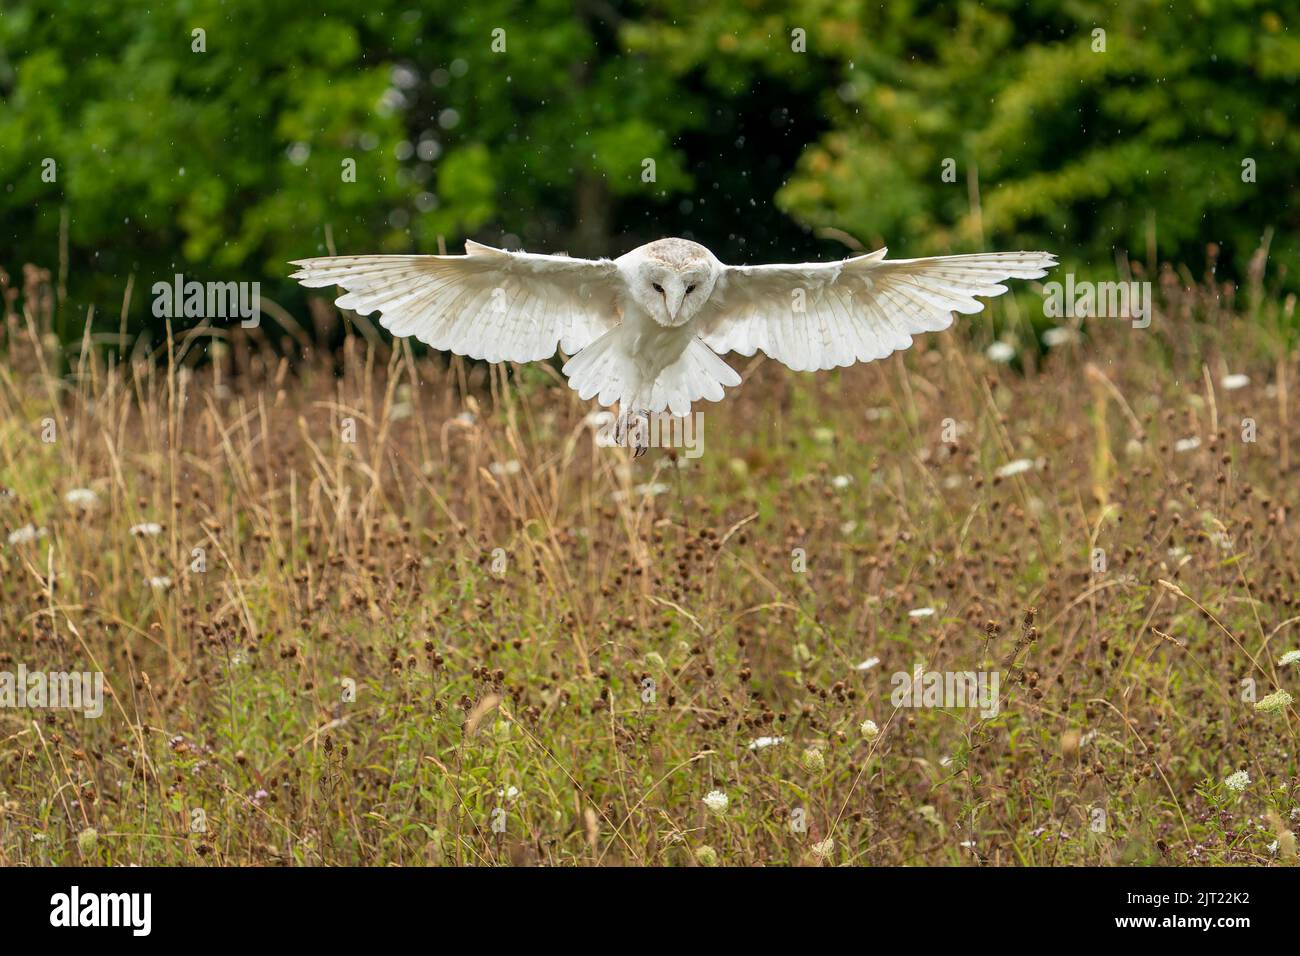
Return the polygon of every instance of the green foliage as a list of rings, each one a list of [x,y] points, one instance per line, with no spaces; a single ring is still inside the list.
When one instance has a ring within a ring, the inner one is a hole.
[[[196,0],[160,5],[19,0],[0,19],[1,262],[11,273],[24,262],[57,263],[62,217],[67,216],[72,306],[115,313],[128,274],[144,285],[180,269],[199,278],[262,279],[272,296],[303,294],[285,280],[285,260],[328,251],[432,251],[441,238],[453,252],[467,235],[542,250],[608,255],[662,234],[690,234],[737,261],[843,254],[841,243],[809,239],[807,231],[829,226],[902,255],[1001,247],[1051,247],[1077,268],[1107,271],[1119,255],[1205,266],[1207,243],[1222,245],[1221,274],[1241,278],[1262,236],[1272,229],[1271,262],[1286,267],[1285,288],[1296,288],[1300,115],[1295,108],[1300,46],[1279,5],[1253,0],[1218,0],[1176,10],[1160,2],[857,2],[853,0],[703,4],[673,0],[591,8],[551,0],[522,7],[500,0],[472,4],[327,1],[307,7],[275,0]],[[1243,181],[1244,161],[1253,159],[1256,182]]]
[[[1300,117],[1295,108],[1300,45],[1275,5],[1247,0],[1208,0],[1188,10],[1161,3],[930,2],[911,0],[878,5],[807,0],[792,4],[715,8],[684,2],[671,4],[676,23],[639,34],[640,40],[682,76],[697,70],[723,96],[735,87],[735,69],[759,70],[792,82],[809,76],[808,94],[831,123],[821,139],[807,147],[777,202],[808,225],[838,227],[876,245],[889,241],[906,253],[1001,247],[1052,247],[1082,265],[1107,270],[1118,253],[1145,260],[1151,240],[1159,258],[1202,265],[1206,242],[1218,242],[1241,268],[1269,228],[1277,231],[1271,254],[1295,276],[1300,261],[1294,200],[1300,164]],[[806,31],[806,55],[791,52],[795,27]],[[1256,182],[1243,182],[1243,162],[1254,159]],[[940,176],[945,159],[955,160],[955,182]],[[700,36],[726,38],[727,43],[701,44]]]

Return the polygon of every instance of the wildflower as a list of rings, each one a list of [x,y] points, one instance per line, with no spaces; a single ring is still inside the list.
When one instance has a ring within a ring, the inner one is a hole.
[[[717,865],[718,861],[718,856],[716,851],[711,846],[705,845],[696,849],[695,853],[695,857],[698,864],[705,867],[713,867]]]
[[[703,799],[703,801],[710,812],[720,817],[726,814],[729,806],[729,798],[723,791],[715,790],[707,794]]]
[[[921,607],[909,611],[907,615],[911,618],[923,618],[933,616],[935,613],[935,609],[931,607]]]
[[[172,586],[172,578],[165,576],[153,576],[146,578],[146,582],[149,587],[154,590],[166,590]]]
[[[8,542],[10,546],[30,543],[46,536],[47,532],[44,527],[38,528],[31,524],[28,524],[15,530],[8,535]]]
[[[1228,789],[1238,792],[1242,792],[1250,785],[1251,781],[1248,772],[1244,770],[1240,770],[1230,775],[1224,780],[1224,784]]]
[[[835,848],[835,843],[833,837],[829,837],[812,845],[811,850],[814,855],[823,860],[829,857],[833,852]]]
[[[880,664],[880,658],[874,656],[864,660],[855,666],[855,669],[859,671],[867,671]]]
[[[1246,387],[1250,382],[1249,377],[1241,372],[1228,375],[1221,379],[1221,386],[1226,390],[1237,390]]]
[[[986,357],[992,361],[1002,363],[1010,362],[1016,353],[1014,346],[1006,342],[998,341],[993,343],[986,349],[985,353]]]
[[[1300,662],[1300,650],[1291,650],[1282,655],[1278,662],[1278,666],[1287,666],[1295,663]]]
[[[760,750],[783,743],[785,738],[781,736],[762,736],[750,742],[748,746],[749,750]]]
[[[1201,443],[1201,439],[1195,435],[1187,438],[1181,439],[1175,442],[1174,446],[1174,450],[1181,453],[1194,450],[1200,447]]]
[[[1255,711],[1266,714],[1278,714],[1293,702],[1292,696],[1286,690],[1278,690],[1255,702]]]
[[[823,771],[825,767],[825,760],[822,750],[816,747],[809,747],[803,752],[802,761],[804,768],[810,772],[814,773],[818,773]]]
[[[1033,468],[1034,462],[1030,459],[1018,459],[1001,466],[996,472],[997,476],[1003,478],[1009,477],[1029,471]]]
[[[65,500],[67,504],[77,507],[88,508],[95,506],[98,500],[98,496],[93,490],[86,488],[76,488],[68,491],[65,495]]]
[[[83,857],[89,856],[95,851],[98,840],[98,834],[96,829],[89,827],[80,831],[77,837],[77,846],[80,853]]]
[[[1078,340],[1078,332],[1072,328],[1066,327],[1055,327],[1045,331],[1043,335],[1043,343],[1049,347],[1058,347]]]
[[[133,536],[137,537],[144,536],[155,536],[161,533],[162,529],[160,524],[154,522],[138,523],[129,529],[129,533]]]
[[[512,475],[517,474],[521,471],[522,467],[519,461],[513,459],[503,463],[497,462],[490,463],[489,472],[495,476]]]
[[[833,476],[831,483],[834,488],[839,489],[843,489],[849,486],[852,482],[852,476],[845,474]]]
[[[869,741],[873,740],[880,735],[880,729],[873,720],[867,719],[860,726],[860,732],[863,738]]]

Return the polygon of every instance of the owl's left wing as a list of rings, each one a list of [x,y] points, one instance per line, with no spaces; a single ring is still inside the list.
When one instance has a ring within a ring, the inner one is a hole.
[[[978,313],[984,306],[975,296],[997,296],[1007,291],[1003,280],[1039,278],[1057,263],[1053,255],[1045,252],[1005,252],[885,261],[885,249],[865,255],[831,263],[726,266],[700,316],[701,338],[720,355],[732,351],[748,356],[759,350],[797,371],[822,370],[878,359],[910,346],[915,334],[946,329],[952,322],[952,312]]]
[[[558,347],[572,355],[618,323],[617,306],[624,285],[615,262],[506,251],[468,241],[465,255],[413,255],[325,257],[295,261],[300,270],[291,276],[307,287],[340,286],[349,291],[335,302],[339,306],[365,315],[379,310],[383,326],[397,336],[414,336],[435,348],[493,362],[526,362],[550,358]]]

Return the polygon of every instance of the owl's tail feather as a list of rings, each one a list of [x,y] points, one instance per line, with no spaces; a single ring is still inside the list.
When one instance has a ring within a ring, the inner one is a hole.
[[[613,328],[571,358],[562,369],[570,384],[585,401],[595,396],[601,406],[609,406],[617,402],[623,411],[669,412],[676,416],[688,415],[692,402],[699,400],[718,401],[724,397],[724,387],[740,385],[740,376],[699,338],[692,339],[680,356],[650,381],[626,349],[618,330]]]

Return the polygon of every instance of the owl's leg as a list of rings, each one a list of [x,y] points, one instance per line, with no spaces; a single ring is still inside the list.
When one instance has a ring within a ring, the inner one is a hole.
[[[648,450],[650,425],[649,413],[643,410],[636,410],[624,412],[620,408],[620,413],[615,423],[615,440],[617,445],[633,448],[633,458],[641,458]]]

